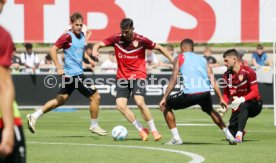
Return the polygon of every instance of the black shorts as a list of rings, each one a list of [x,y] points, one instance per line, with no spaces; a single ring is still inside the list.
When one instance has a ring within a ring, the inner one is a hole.
[[[0,156],[0,163],[25,163],[26,161],[26,153],[25,140],[23,132],[23,130],[22,126],[16,126],[14,127],[15,135],[15,142],[14,146],[13,151],[11,154],[4,158],[1,158]],[[1,141],[2,139],[2,131],[3,129],[1,127],[0,132],[1,132],[0,135]]]
[[[92,82],[91,80],[87,80],[83,74],[81,75],[74,76],[72,77],[68,77],[62,76],[63,79],[61,80],[65,82],[63,82],[59,85],[59,89],[58,94],[67,94],[71,95],[74,90],[76,89],[83,95],[89,98],[90,97],[94,94],[97,90],[93,84],[92,86]]]
[[[118,79],[116,82],[116,89],[117,93],[116,98],[122,97],[127,98],[129,98],[130,94],[132,93],[133,96],[136,95],[144,96],[146,91],[146,87],[145,80],[143,79],[132,80]]]
[[[175,94],[168,97],[166,101],[166,108],[175,110],[182,109],[195,105],[200,105],[202,110],[207,113],[210,113],[213,108],[212,103],[211,95],[210,92],[205,92],[194,94],[184,94],[184,92],[180,92],[180,93]]]
[[[248,111],[247,117],[241,117],[239,118],[244,118],[246,119],[255,117],[260,114],[262,110],[262,106],[263,104],[262,100],[257,101],[255,100],[249,100],[251,101],[246,101],[246,102],[240,105],[240,110],[233,112],[232,113],[229,122],[229,127],[228,127],[232,134],[235,135],[238,130],[239,116],[241,109],[246,109],[243,111]]]

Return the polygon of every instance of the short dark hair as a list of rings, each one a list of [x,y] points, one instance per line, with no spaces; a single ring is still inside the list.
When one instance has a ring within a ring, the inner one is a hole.
[[[45,55],[45,60],[52,60],[52,58],[50,54],[51,53],[47,53],[46,57]]]
[[[92,50],[94,45],[90,43],[89,43],[85,46],[85,50],[90,49]]]
[[[126,18],[122,19],[122,20],[120,24],[120,28],[124,30],[129,28],[133,28],[133,20],[129,18]]]
[[[32,49],[33,47],[34,46],[30,43],[25,43],[25,45],[24,45],[26,49]]]
[[[225,51],[223,55],[223,58],[230,56],[236,56],[238,59],[239,57],[238,53],[236,49],[230,49],[226,51]]]
[[[258,44],[256,48],[262,50],[263,48],[264,47],[260,44]]]
[[[83,18],[81,13],[77,12],[73,13],[70,17],[70,19],[71,23],[72,23],[77,20],[80,19],[83,21]]]
[[[190,46],[192,49],[193,51],[194,47],[194,43],[192,39],[188,38],[187,38],[183,40],[182,40],[180,45],[181,47],[186,46]]]

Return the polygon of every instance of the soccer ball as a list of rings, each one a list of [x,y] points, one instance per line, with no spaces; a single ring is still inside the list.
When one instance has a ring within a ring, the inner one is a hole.
[[[112,136],[115,141],[121,141],[126,139],[128,134],[128,133],[127,129],[123,126],[115,126],[112,130]]]

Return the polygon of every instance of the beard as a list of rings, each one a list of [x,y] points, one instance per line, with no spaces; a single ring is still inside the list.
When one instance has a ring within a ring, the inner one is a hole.
[[[227,69],[227,73],[230,74],[234,73],[233,72],[233,66],[229,66]]]

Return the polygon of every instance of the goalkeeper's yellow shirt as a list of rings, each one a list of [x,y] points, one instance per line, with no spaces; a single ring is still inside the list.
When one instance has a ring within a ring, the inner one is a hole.
[[[17,104],[16,102],[13,102],[13,110],[14,124],[17,126],[22,126],[22,119],[21,119]],[[3,120],[2,117],[2,113],[0,110],[0,128],[3,128],[4,126]]]

